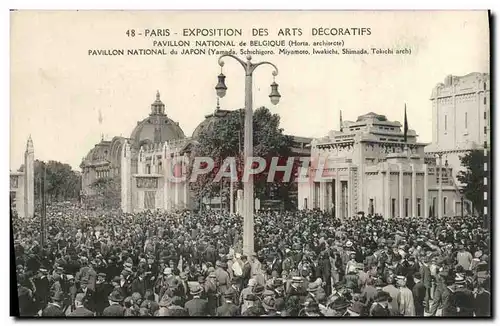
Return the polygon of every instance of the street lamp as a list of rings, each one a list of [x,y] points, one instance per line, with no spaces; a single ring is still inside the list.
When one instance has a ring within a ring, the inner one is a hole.
[[[271,85],[271,92],[269,96],[272,104],[277,105],[281,97],[278,91],[278,84],[274,81],[274,77],[278,75],[278,68],[272,63],[266,61],[255,63],[250,62],[252,58],[249,54],[246,58],[246,62],[234,55],[228,54],[224,54],[219,57],[218,62],[221,68],[224,66],[223,57],[231,57],[240,63],[245,71],[245,112],[244,135],[244,163],[248,162],[253,156],[253,96],[252,92],[253,82],[253,73],[258,66],[265,65],[271,65],[274,69],[273,74],[273,82]],[[248,255],[252,254],[254,250],[254,188],[253,175],[249,175],[248,181],[244,182],[243,215],[243,252]],[[227,88],[225,84],[225,75],[221,73],[218,77],[218,82],[215,88],[218,96],[221,97],[225,96]]]

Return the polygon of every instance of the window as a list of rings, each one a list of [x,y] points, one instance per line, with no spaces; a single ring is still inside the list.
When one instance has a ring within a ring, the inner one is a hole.
[[[396,199],[392,198],[392,203],[391,212],[392,214],[391,215],[393,219],[395,217],[396,205]]]
[[[146,174],[151,174],[151,167],[148,163],[146,166]]]
[[[371,198],[369,201],[370,201],[369,206],[369,213],[370,215],[374,215],[374,199]]]
[[[443,200],[443,215],[444,217],[447,213],[447,197],[444,197]]]
[[[408,217],[409,215],[409,199],[407,198],[405,198],[405,217]]]
[[[465,129],[467,129],[468,125],[468,116],[466,111],[465,113]]]
[[[304,209],[307,210],[308,208],[308,203],[307,198],[304,198]]]
[[[421,217],[421,198],[417,198],[417,217]]]
[[[444,130],[447,131],[447,115],[445,115],[444,118]]]

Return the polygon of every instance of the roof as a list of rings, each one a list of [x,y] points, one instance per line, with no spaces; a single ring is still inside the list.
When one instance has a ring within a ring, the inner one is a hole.
[[[379,121],[387,121],[387,119],[385,115],[381,115],[373,112],[369,112],[369,113],[359,116],[358,117],[356,122],[358,122],[375,119]]]
[[[132,132],[130,138],[132,139],[134,147],[139,147],[146,143],[159,143],[176,139],[185,138],[185,135],[178,122],[175,122],[165,114],[165,106],[160,98],[160,94],[157,90],[155,101],[151,105],[151,112],[148,117],[137,123],[137,125]]]

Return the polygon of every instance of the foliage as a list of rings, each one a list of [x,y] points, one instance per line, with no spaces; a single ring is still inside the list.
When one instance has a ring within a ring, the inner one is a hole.
[[[213,170],[209,173],[198,176],[197,182],[189,184],[198,199],[205,197],[223,196],[229,201],[229,178],[223,178],[222,182],[214,183],[213,181],[226,157],[235,157],[239,181],[243,173],[244,123],[244,110],[229,111],[225,116],[213,120],[209,128],[202,130],[192,151],[191,159],[193,163],[195,157],[210,157],[214,159],[215,165]],[[291,155],[292,137],[283,134],[283,129],[279,127],[280,119],[279,115],[271,113],[269,109],[262,107],[254,110],[253,123],[253,156],[264,158],[269,164],[272,157],[280,157],[279,165],[284,165],[287,157]],[[276,173],[274,183],[267,183],[268,172],[266,167],[265,171],[254,177],[254,187],[256,196],[261,198],[286,194],[290,184],[281,182],[283,173]],[[190,164],[189,177],[195,164]],[[242,184],[236,184],[234,189],[242,188]]]
[[[92,194],[88,196],[87,201],[96,207],[110,208],[115,209],[120,207],[121,197],[121,185],[118,177],[115,178],[109,177],[107,178],[100,178],[96,180],[90,185],[90,189],[92,190]]]
[[[483,195],[484,189],[483,181],[484,173],[484,164],[485,158],[482,150],[473,150],[460,158],[462,166],[465,168],[465,171],[460,171],[457,176],[458,180],[465,186],[462,188],[465,198],[471,201],[475,209],[479,212],[481,212],[484,205],[484,199]]]
[[[38,202],[41,200],[42,186],[42,178],[45,178],[46,201],[51,202],[77,200],[79,199],[81,184],[81,177],[79,172],[72,170],[71,166],[57,161],[48,161],[47,163],[43,161],[35,160],[34,165],[34,188],[35,201]],[[20,172],[24,171],[24,165],[22,165],[18,171]]]

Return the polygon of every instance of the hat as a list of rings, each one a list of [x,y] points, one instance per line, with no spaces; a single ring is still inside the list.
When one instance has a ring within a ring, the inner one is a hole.
[[[293,276],[292,279],[292,283],[302,283],[303,281],[301,277],[297,276]]]
[[[350,306],[351,304],[345,297],[341,296],[340,296],[331,303],[330,308],[334,310],[338,310],[346,308]]]
[[[224,294],[223,293],[224,298],[232,298],[230,299],[234,298],[234,297],[236,293],[234,289],[232,288],[228,288],[230,289],[226,290]]]
[[[257,296],[255,294],[251,293],[247,294],[244,298],[244,300],[249,301],[257,301]]]
[[[114,290],[108,297],[109,300],[115,302],[122,302],[124,298],[123,297],[120,291],[116,290]]]
[[[202,293],[203,289],[201,288],[200,284],[196,282],[190,289],[190,293],[193,295],[197,295]]]
[[[318,290],[320,286],[318,286],[320,285],[314,282],[311,283],[309,283],[307,289],[308,292],[314,292]]]
[[[121,275],[127,276],[131,274],[132,274],[130,270],[126,269],[124,269],[123,271],[122,269]]]
[[[401,275],[397,275],[397,279],[399,280],[406,281],[406,277]]]
[[[68,281],[74,279],[74,276],[72,275],[67,275],[66,277]]]
[[[273,297],[269,296],[265,297],[264,298],[262,301],[262,306],[263,306],[265,310],[275,310],[275,300]]]
[[[166,267],[163,272],[164,275],[171,275],[172,273],[172,268],[168,267]]]
[[[461,284],[465,283],[465,279],[464,278],[461,274],[457,274],[455,278],[455,283],[457,284]]]
[[[378,278],[375,281],[374,285],[376,286],[374,287],[384,287],[386,285],[382,279]]]
[[[257,295],[259,295],[263,293],[264,291],[264,287],[262,285],[258,284],[257,283],[254,287],[252,292]]]
[[[98,273],[98,276],[100,276],[104,278],[107,276],[106,273],[100,272],[102,273]]]
[[[55,292],[53,296],[52,295],[51,299],[56,302],[61,302],[63,299],[63,293],[60,291],[56,291],[58,292]]]
[[[263,293],[263,297],[274,296],[275,294],[272,290],[266,289]]]
[[[346,243],[346,247],[352,247],[353,244],[349,239]]]
[[[374,299],[375,302],[379,302],[387,300],[389,300],[391,297],[389,293],[385,291],[378,291],[375,296]]]
[[[75,301],[82,302],[83,302],[84,298],[85,298],[85,294],[83,293],[78,293],[77,295],[76,293],[75,300]]]

